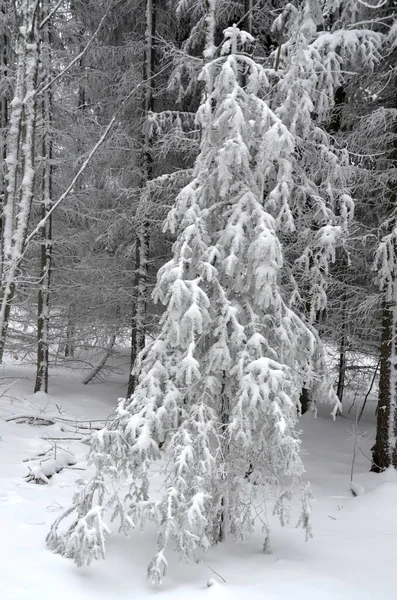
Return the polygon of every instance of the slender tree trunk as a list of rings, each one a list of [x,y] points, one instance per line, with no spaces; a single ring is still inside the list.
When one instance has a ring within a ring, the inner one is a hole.
[[[66,337],[64,353],[65,357],[74,358],[75,346],[75,326],[73,320],[74,305],[70,305],[68,311],[66,331]]]
[[[347,316],[347,305],[348,299],[347,295],[344,291],[341,298],[342,312],[342,316],[341,335],[339,347],[338,377],[336,394],[342,406],[343,402],[346,376],[346,357],[348,346],[348,336],[349,330]],[[343,283],[347,283],[348,276],[347,278],[348,262],[344,255],[340,260],[338,265],[341,271]]]
[[[50,287],[52,251],[52,218],[50,214],[41,230],[40,282],[38,296],[37,353],[36,380],[34,391],[42,391],[48,394],[49,362],[49,345]],[[52,206],[52,144],[51,133],[52,111],[52,93],[49,87],[43,96],[42,103],[43,130],[42,135],[42,158],[43,162],[42,199],[41,218],[45,218]],[[49,22],[46,23],[42,36],[43,41],[42,52],[42,63],[44,71],[43,83],[48,83],[51,77],[51,60]],[[50,8],[49,0],[43,0],[42,19],[49,15]]]
[[[142,221],[138,228],[136,238],[135,265],[135,274],[134,281],[135,299],[133,308],[131,339],[130,374],[128,383],[127,396],[131,396],[134,391],[138,375],[136,367],[136,359],[145,346],[146,320],[148,265],[149,247],[150,239],[149,226],[145,214],[138,216]],[[157,0],[147,0],[146,9],[145,55],[144,62],[143,77],[146,82],[144,105],[144,144],[143,161],[144,179],[142,189],[152,177],[153,169],[153,162],[148,119],[150,111],[154,111],[154,85],[153,76],[155,72],[155,46],[154,42],[156,26],[156,7]],[[146,208],[142,205],[143,213]]]
[[[338,379],[337,386],[337,395],[339,400],[342,405],[343,402],[344,390],[345,386],[346,366],[346,361],[347,339],[345,331],[346,325],[344,321],[343,326],[343,331],[339,349]]]
[[[3,211],[5,191],[5,170],[6,148],[6,130],[8,122],[8,100],[6,95],[0,96],[0,241],[0,279],[1,275],[3,262],[2,250],[3,246],[2,240],[3,236]],[[0,68],[3,77],[7,77],[8,65],[8,38],[5,30],[0,37]],[[0,11],[0,18],[5,18],[5,7],[3,4]]]
[[[97,377],[105,365],[112,353],[113,348],[116,341],[117,335],[116,331],[111,337],[107,346],[104,354],[97,364],[88,374],[82,381],[83,385],[87,385]]]
[[[131,333],[131,353],[130,372],[127,395],[131,396],[135,390],[138,374],[136,368],[136,360],[138,355],[143,349],[145,345],[146,319],[147,283],[147,265],[149,241],[149,235],[145,225],[137,235],[135,246],[135,267],[134,286],[136,297],[133,308],[133,319]]]
[[[377,414],[377,428],[375,444],[372,449],[372,461],[371,472],[381,472],[391,466],[397,467],[397,279],[396,274],[397,266],[393,265],[391,272],[394,277],[392,288],[392,296],[389,302],[385,301],[383,307],[381,327],[380,374]],[[394,211],[397,204],[397,180],[394,180],[390,189],[389,208]],[[397,167],[397,121],[394,129],[395,135],[391,157],[393,165]],[[395,106],[397,109],[397,93],[395,99]],[[397,253],[396,247],[393,254]]]
[[[243,0],[244,2],[244,14],[243,29],[247,32],[252,34],[252,24],[253,14],[252,16],[253,8],[253,0]]]
[[[230,419],[230,404],[226,389],[227,386],[226,375],[225,371],[223,373],[221,393],[220,422],[221,425],[222,445],[222,451],[225,464],[226,462],[226,457],[229,452],[229,446],[227,436],[227,431]],[[221,542],[225,540],[228,530],[228,524],[227,520],[228,510],[228,498],[224,491],[227,487],[225,482],[228,473],[224,472],[219,474],[221,479],[224,482],[224,488],[220,502],[219,528],[216,541]],[[250,467],[252,469],[251,464]]]
[[[376,472],[381,472],[392,465],[393,454],[395,459],[396,413],[396,380],[395,367],[393,363],[393,357],[396,358],[396,343],[394,338],[397,333],[397,308],[390,303],[385,301],[382,312],[380,362],[380,371],[378,405],[377,416],[377,428],[375,446],[371,449],[373,450],[371,471]]]
[[[33,0],[24,0],[20,10],[21,19],[16,50],[17,60],[15,89],[9,117],[10,123],[7,139],[6,174],[6,185],[3,215],[3,265],[0,284],[0,362],[2,361],[8,326],[9,317],[29,222],[33,194],[36,110],[36,101],[35,97],[37,73],[39,40],[36,15],[38,4]]]

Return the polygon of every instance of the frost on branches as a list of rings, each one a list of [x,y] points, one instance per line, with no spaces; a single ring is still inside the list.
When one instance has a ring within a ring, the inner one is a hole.
[[[317,314],[326,307],[326,293],[329,263],[334,261],[336,248],[342,243],[354,210],[354,203],[347,191],[351,170],[348,152],[337,147],[326,129],[331,120],[335,94],[338,88],[345,83],[345,70],[352,66],[353,56],[368,49],[368,69],[371,64],[369,57],[375,50],[378,39],[369,32],[353,31],[317,32],[322,23],[322,13],[316,0],[308,0],[300,11],[289,3],[272,26],[274,34],[280,36],[280,51],[275,57],[277,69],[269,73],[273,89],[271,104],[276,114],[294,137],[296,151],[288,167],[295,172],[294,186],[286,207],[282,203],[278,206],[277,222],[280,235],[287,235],[286,259],[291,271],[291,303],[309,307],[309,319],[314,322]]]
[[[176,236],[172,260],[160,269],[154,298],[166,305],[157,339],[146,347],[141,356],[139,383],[132,397],[120,402],[115,420],[93,438],[90,459],[96,468],[96,477],[76,494],[75,503],[64,516],[78,515],[65,534],[58,529],[62,516],[57,520],[47,538],[49,547],[82,565],[104,554],[104,540],[109,531],[102,518],[108,509],[120,520],[122,532],[154,519],[158,527],[158,551],[149,566],[148,574],[153,582],[161,582],[167,566],[166,552],[170,542],[184,558],[191,559],[229,534],[239,541],[252,531],[255,514],[265,514],[271,505],[283,524],[288,518],[288,503],[294,493],[302,496],[301,524],[310,537],[310,492],[302,481],[303,467],[299,453],[300,442],[294,429],[299,411],[299,395],[302,385],[312,384],[312,360],[316,350],[315,337],[296,313],[283,300],[280,283],[284,267],[283,249],[278,235],[283,222],[292,232],[297,211],[291,211],[291,192],[297,185],[294,164],[295,138],[263,99],[269,84],[264,70],[242,51],[252,37],[234,26],[226,30],[221,54],[204,66],[201,77],[206,87],[206,97],[196,116],[202,132],[200,153],[196,162],[193,181],[181,191],[165,225]],[[160,500],[150,499],[150,469],[153,461],[162,458],[165,483]],[[269,550],[269,526],[264,522],[265,550]]]

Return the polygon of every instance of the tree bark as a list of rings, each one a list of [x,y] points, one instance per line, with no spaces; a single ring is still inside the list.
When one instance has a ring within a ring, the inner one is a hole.
[[[226,461],[226,457],[229,452],[229,446],[227,436],[227,431],[230,419],[230,405],[229,398],[227,394],[226,372],[223,372],[221,391],[220,423],[222,439],[222,452],[225,463]],[[220,542],[225,541],[228,530],[228,499],[226,494],[223,492],[220,501],[219,528],[216,541]],[[221,480],[225,481],[228,473],[224,472],[220,474]],[[252,469],[252,465],[250,465],[250,469]],[[223,488],[227,488],[225,484]]]
[[[253,0],[244,0],[244,14],[243,29],[249,33],[252,34],[252,24],[253,14],[252,16],[253,8]]]
[[[342,312],[342,316],[341,335],[339,347],[339,353],[338,376],[337,389],[336,393],[341,405],[343,405],[343,401],[346,376],[346,355],[348,347],[348,333],[347,306],[348,298],[345,292],[341,296]],[[347,272],[348,264],[346,259],[342,258],[339,265],[342,267],[342,271],[343,283],[346,283],[345,278],[346,280],[345,268]],[[337,412],[340,414],[341,410]]]
[[[127,391],[127,397],[131,396],[134,392],[138,376],[136,362],[138,356],[145,346],[148,267],[148,262],[150,238],[149,227],[145,213],[145,206],[140,203],[143,214],[137,216],[142,220],[137,229],[135,248],[135,270],[134,283],[135,299],[133,306],[131,337],[130,372]],[[143,72],[143,78],[146,82],[144,104],[144,136],[143,145],[144,149],[142,158],[144,177],[142,184],[142,197],[147,183],[152,177],[153,171],[153,162],[151,144],[149,133],[149,113],[154,110],[154,92],[155,56],[156,6],[157,0],[147,0],[146,9],[145,54]]]
[[[37,75],[39,38],[37,23],[37,14],[38,3],[33,0],[24,0],[21,7],[21,19],[17,44],[17,60],[15,89],[9,117],[10,125],[7,138],[6,175],[6,186],[3,213],[3,265],[0,284],[0,363],[2,360],[8,327],[9,317],[29,222],[33,194],[36,112],[36,100],[35,96]]]
[[[391,466],[397,467],[397,338],[397,279],[396,275],[397,265],[393,265],[390,276],[394,277],[392,284],[392,296],[389,301],[385,300],[383,306],[381,328],[380,369],[380,376],[378,397],[376,442],[372,449],[372,461],[371,472],[381,472]],[[389,203],[390,210],[394,210],[397,205],[397,180],[394,180],[391,185]],[[397,122],[394,128],[395,137],[390,158],[393,165],[397,167]],[[395,106],[397,109],[397,93],[395,99]],[[397,252],[396,247],[393,254]]]
[[[8,124],[8,99],[6,95],[0,96],[0,241],[0,276],[1,276],[3,260],[2,252],[3,242],[2,244],[3,230],[3,210],[5,191],[5,181],[4,177],[5,173],[6,145],[5,141],[7,124]],[[0,37],[0,66],[3,77],[7,77],[8,71],[8,37],[5,30]],[[1,18],[5,18],[5,7],[3,4],[0,11]]]
[[[40,280],[38,296],[37,348],[36,378],[34,392],[42,391],[48,394],[49,364],[49,339],[50,299],[51,266],[52,256],[52,217],[50,214],[41,230],[40,271]],[[42,97],[42,115],[43,119],[42,148],[43,169],[41,218],[45,218],[52,206],[52,144],[51,133],[52,111],[52,93],[49,87]],[[41,62],[44,70],[43,83],[47,83],[51,77],[51,59],[49,22],[47,21],[44,27],[42,35],[43,44],[42,49],[42,58]],[[49,0],[43,0],[42,20],[50,14],[50,5]]]
[[[68,312],[66,330],[66,337],[64,353],[65,357],[74,358],[75,348],[75,326],[73,320],[74,305],[70,305]]]
[[[117,336],[117,331],[111,337],[108,345],[106,349],[104,354],[97,364],[88,374],[82,381],[83,384],[86,385],[90,383],[98,375],[105,365],[107,361],[111,355]]]
[[[377,428],[375,444],[372,449],[373,450],[371,471],[376,472],[382,472],[391,465],[392,459],[392,454],[390,444],[390,434],[395,435],[395,395],[396,391],[395,386],[391,384],[395,379],[392,375],[392,369],[391,362],[395,349],[395,343],[393,340],[393,331],[397,333],[396,310],[389,302],[384,302],[382,313],[381,334],[380,365],[380,373],[378,399],[377,422]]]
[[[344,390],[345,386],[346,366],[346,338],[345,333],[343,333],[340,345],[339,352],[338,378],[337,387],[337,395],[339,400],[342,405],[343,402]]]

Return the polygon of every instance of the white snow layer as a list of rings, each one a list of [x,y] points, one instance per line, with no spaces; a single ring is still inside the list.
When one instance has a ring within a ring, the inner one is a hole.
[[[166,580],[158,590],[154,590],[145,578],[146,567],[156,548],[156,531],[149,526],[143,533],[136,532],[129,538],[115,534],[109,539],[106,560],[80,570],[70,561],[53,554],[46,548],[45,537],[51,524],[61,509],[70,505],[75,479],[90,476],[84,459],[88,446],[72,439],[56,440],[57,456],[62,462],[62,471],[53,475],[47,484],[39,485],[27,481],[29,459],[37,463],[40,453],[53,460],[54,438],[80,438],[70,425],[67,432],[59,424],[47,426],[21,424],[3,419],[19,413],[75,419],[105,419],[114,408],[117,398],[124,393],[125,377],[106,384],[81,385],[81,374],[58,371],[51,381],[51,395],[32,394],[34,375],[32,369],[23,365],[6,365],[1,376],[20,377],[19,381],[3,379],[2,391],[6,390],[0,401],[0,600],[132,600],[143,600],[157,595],[163,600],[191,600],[211,598],[218,600],[366,600],[376,598],[395,600],[397,585],[397,475],[393,470],[380,475],[369,473],[369,460],[360,452],[356,459],[354,479],[357,497],[353,497],[350,487],[350,474],[353,443],[351,433],[354,413],[333,421],[325,412],[314,421],[312,413],[302,418],[303,440],[303,458],[313,490],[313,539],[305,544],[302,532],[291,527],[281,529],[276,522],[272,525],[272,555],[261,553],[263,537],[260,530],[244,544],[222,543],[207,553],[199,563],[186,565],[171,555]],[[374,405],[370,403],[361,423],[367,434],[358,442],[367,458],[374,440]],[[155,476],[154,485],[162,486]]]

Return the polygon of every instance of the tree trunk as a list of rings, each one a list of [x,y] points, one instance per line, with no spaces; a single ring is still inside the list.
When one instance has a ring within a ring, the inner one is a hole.
[[[50,214],[41,230],[40,282],[38,296],[37,351],[36,381],[34,391],[42,391],[48,394],[49,362],[49,340],[50,286],[52,250],[52,218]],[[43,169],[41,218],[45,218],[52,206],[52,147],[51,132],[52,110],[52,92],[48,89],[43,95],[42,104],[43,130],[42,135],[42,149]],[[47,84],[51,77],[50,67],[51,63],[49,25],[47,21],[43,32],[42,63],[44,70],[43,83]],[[42,14],[43,20],[49,13],[50,9],[49,0],[43,0],[43,9]]]
[[[6,153],[6,145],[5,141],[6,135],[6,129],[8,122],[8,100],[6,95],[0,96],[0,241],[0,278],[1,274],[3,261],[2,253],[3,219],[3,210],[5,190],[5,181],[4,176]],[[8,38],[6,32],[3,32],[0,37],[0,66],[3,77],[7,77],[8,61]],[[5,15],[5,7],[4,4],[1,8],[0,15]]]
[[[392,360],[396,358],[396,342],[394,338],[397,332],[397,311],[396,307],[389,303],[385,302],[383,306],[382,317],[381,347],[380,352],[380,373],[377,418],[377,428],[375,444],[372,449],[373,450],[371,471],[376,472],[381,472],[390,466],[394,456],[394,466],[397,466],[396,461],[396,450],[395,446],[396,426],[396,380],[395,367]]]
[[[225,371],[223,375],[221,391],[221,400],[220,415],[219,415],[221,427],[222,443],[222,451],[224,463],[226,463],[226,457],[229,452],[229,446],[227,436],[227,432],[230,419],[230,402],[226,390],[227,384]],[[215,541],[221,542],[225,540],[228,530],[228,500],[227,495],[223,491],[220,501],[219,528],[217,534],[217,538]],[[221,480],[226,481],[227,473],[223,471],[220,475]],[[224,483],[224,489],[227,487]],[[249,466],[252,470],[252,465]]]
[[[146,226],[144,226],[142,231],[138,233],[136,241],[134,286],[136,297],[133,309],[133,317],[131,333],[131,351],[130,374],[128,384],[127,397],[131,396],[135,389],[138,375],[136,367],[136,360],[138,355],[143,349],[145,345],[146,319],[147,285],[147,264],[149,240],[149,234]]]
[[[307,388],[303,387],[301,391],[300,398],[299,398],[301,414],[304,414],[309,410],[311,402],[310,390]]]
[[[82,381],[83,384],[86,385],[90,383],[98,375],[105,365],[107,361],[111,355],[117,336],[117,331],[111,337],[107,347],[104,354],[97,364],[88,374]]]
[[[138,216],[142,221],[137,230],[136,239],[134,284],[135,296],[133,308],[131,339],[130,372],[127,391],[127,397],[133,395],[138,375],[136,365],[136,361],[139,354],[143,349],[145,345],[146,319],[148,266],[149,244],[150,240],[149,225],[144,213],[145,208],[142,202],[142,208],[143,214]],[[142,183],[142,190],[152,177],[153,167],[153,162],[151,144],[149,134],[149,113],[154,110],[154,85],[153,76],[155,72],[155,54],[156,4],[157,0],[147,0],[146,9],[145,54],[143,72],[143,77],[146,82],[144,104],[144,120],[143,163],[144,179]]]
[[[345,331],[343,331],[342,337],[339,350],[338,380],[337,385],[337,395],[339,400],[342,405],[343,399],[345,383],[346,369],[346,357],[347,341]],[[345,330],[345,321],[343,324],[343,330]]]
[[[23,0],[20,12],[21,19],[16,50],[17,58],[15,89],[9,117],[10,125],[7,138],[6,175],[6,185],[3,215],[3,265],[0,284],[0,362],[2,361],[8,326],[9,316],[25,242],[29,221],[33,195],[36,110],[36,101],[35,97],[38,59],[38,43],[39,39],[36,15],[38,4],[35,0]]]
[[[348,347],[348,334],[349,332],[347,316],[347,306],[348,298],[345,292],[341,296],[342,312],[341,337],[339,347],[339,353],[338,374],[337,389],[336,393],[341,405],[343,405],[343,401],[346,376],[346,355]],[[346,284],[348,279],[347,276],[348,262],[344,256],[340,261],[340,265],[343,283]],[[340,408],[338,414],[342,413]]]
[[[69,308],[68,313],[66,331],[66,337],[64,353],[65,357],[74,358],[75,348],[75,326],[73,320],[73,313],[74,307],[71,305]]]
[[[252,22],[253,14],[252,16],[253,6],[253,0],[244,0],[244,14],[243,29],[249,33],[252,34]]]
[[[397,280],[396,275],[397,265],[392,265],[391,276],[395,278],[392,283],[392,292],[390,301],[384,301],[381,326],[380,375],[377,414],[377,428],[375,444],[372,449],[372,461],[371,472],[381,472],[390,466],[397,468],[397,370]],[[397,203],[397,180],[393,180],[390,191],[389,204],[390,210],[395,210]],[[397,122],[394,129],[395,137],[391,154],[392,165],[397,166]],[[397,94],[394,105],[397,109]],[[397,248],[394,248],[394,256],[397,252]]]

